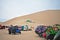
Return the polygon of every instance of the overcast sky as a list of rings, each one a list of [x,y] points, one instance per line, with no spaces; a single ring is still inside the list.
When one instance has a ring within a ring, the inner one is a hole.
[[[32,12],[36,12],[46,10],[60,10],[60,0],[0,0],[0,21],[2,21],[2,22],[15,17],[24,15],[34,13]]]

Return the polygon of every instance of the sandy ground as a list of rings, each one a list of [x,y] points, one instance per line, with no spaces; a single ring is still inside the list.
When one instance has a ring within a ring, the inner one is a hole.
[[[40,38],[37,34],[36,35],[34,31],[22,31],[22,34],[14,35],[11,34],[11,35],[8,34],[8,30],[6,29],[2,29],[4,30],[0,30],[0,40],[46,40],[44,38]]]

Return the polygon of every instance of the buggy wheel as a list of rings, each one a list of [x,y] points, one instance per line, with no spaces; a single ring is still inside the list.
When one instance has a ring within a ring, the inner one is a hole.
[[[18,33],[21,34],[21,32]]]
[[[39,37],[42,37],[42,34],[39,34]]]

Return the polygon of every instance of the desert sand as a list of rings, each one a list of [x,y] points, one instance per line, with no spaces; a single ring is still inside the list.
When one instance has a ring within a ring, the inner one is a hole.
[[[37,34],[36,35],[34,31],[22,31],[22,34],[12,35],[14,34],[9,35],[8,32],[8,30],[6,29],[2,29],[4,30],[0,30],[0,40],[46,40],[44,38],[40,38]]]

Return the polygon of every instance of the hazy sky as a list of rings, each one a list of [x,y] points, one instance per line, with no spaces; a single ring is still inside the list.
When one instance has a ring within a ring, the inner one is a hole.
[[[54,10],[60,10],[60,0],[0,0],[0,21],[6,21],[7,20],[15,17],[24,15],[33,13],[34,12],[45,10],[47,10],[54,9],[52,10],[56,9]]]

